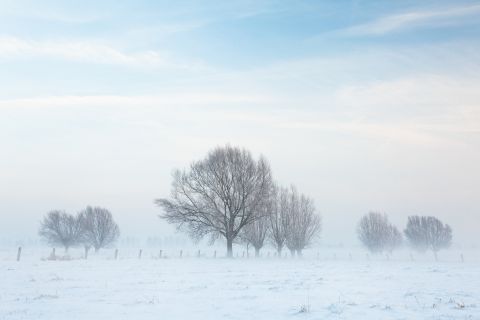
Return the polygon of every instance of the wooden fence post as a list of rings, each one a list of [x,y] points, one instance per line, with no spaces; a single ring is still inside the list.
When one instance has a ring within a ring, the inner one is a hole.
[[[161,260],[162,256],[163,251],[161,249],[159,252],[159,257]]]
[[[21,245],[18,249],[17,254],[17,261],[20,261],[21,257],[22,248]]]
[[[139,250],[138,259],[141,259],[142,255],[142,249]]]
[[[114,259],[117,260],[118,258],[118,254],[119,250],[117,249],[116,248],[114,255]]]
[[[183,250],[180,250],[180,256],[178,257],[182,258],[183,252]]]

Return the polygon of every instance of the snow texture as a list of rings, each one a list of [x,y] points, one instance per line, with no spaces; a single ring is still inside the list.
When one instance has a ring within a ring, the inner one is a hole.
[[[312,256],[294,260],[290,258],[232,259],[187,256],[156,259],[146,255],[140,260],[130,256],[113,260],[110,251],[98,256],[92,256],[88,260],[50,261],[38,258],[26,258],[19,262],[15,261],[15,252],[0,255],[0,320],[33,319],[116,319],[356,319],[480,319],[480,261],[435,261],[427,259],[412,261],[406,258],[377,258],[369,260],[360,257],[337,259]]]

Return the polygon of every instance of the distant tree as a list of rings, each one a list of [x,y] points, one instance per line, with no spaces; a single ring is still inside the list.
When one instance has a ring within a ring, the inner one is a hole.
[[[451,245],[452,237],[452,228],[447,224],[444,225],[440,220],[435,217],[429,216],[410,216],[408,219],[407,226],[404,232],[411,246],[419,251],[423,251],[431,250],[434,254],[436,261],[437,259],[437,252],[443,248],[447,248]]]
[[[260,210],[265,211],[261,216],[250,223],[243,228],[241,236],[242,240],[249,245],[253,246],[255,250],[255,257],[259,257],[260,251],[264,244],[268,229],[268,217],[270,206],[266,206]]]
[[[286,233],[289,210],[289,191],[287,188],[283,188],[275,186],[271,195],[272,199],[271,213],[269,214],[268,219],[269,226],[268,235],[270,241],[277,251],[278,257],[281,257],[282,251],[286,241]]]
[[[402,236],[398,229],[389,222],[387,215],[375,212],[370,212],[370,213],[362,217],[359,222],[357,229],[358,236],[363,245],[372,253],[381,253],[385,251],[391,252],[396,248],[400,246],[402,242]]]
[[[68,249],[79,244],[81,238],[82,230],[81,225],[78,218],[63,211],[57,210],[53,210],[46,214],[41,222],[39,234],[47,243],[53,246],[60,245],[64,247],[67,253]]]
[[[119,228],[113,218],[112,214],[106,209],[98,207],[93,207],[89,206],[79,213],[79,219],[82,231],[81,241],[84,246],[87,254],[90,247],[93,247],[97,253],[101,248],[107,247],[116,242],[120,234]]]
[[[227,248],[227,257],[233,257],[232,245],[244,227],[260,218],[259,209],[268,196],[271,189],[271,173],[269,163],[262,157],[256,161],[248,150],[228,146],[219,147],[209,152],[205,159],[191,163],[189,170],[175,171],[173,178],[171,199],[158,199],[154,202],[161,207],[164,212],[160,217],[176,225],[181,230],[187,231],[192,238],[200,239],[209,234],[211,243],[220,237],[226,238]]]
[[[402,233],[400,232],[396,226],[390,224],[385,245],[385,249],[390,253],[391,253],[402,245],[403,241]]]
[[[293,185],[289,195],[289,208],[286,223],[286,244],[293,256],[296,254],[302,257],[302,251],[313,242],[314,239],[318,236],[321,229],[321,220],[320,216],[316,214],[313,200],[302,194],[300,196]]]

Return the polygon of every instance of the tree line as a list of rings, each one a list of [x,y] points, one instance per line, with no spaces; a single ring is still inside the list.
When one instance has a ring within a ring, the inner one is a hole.
[[[242,242],[253,246],[257,255],[267,239],[273,244],[279,255],[286,246],[293,255],[301,255],[303,249],[310,245],[319,234],[321,227],[321,220],[315,208],[313,199],[297,191],[295,187],[286,188],[278,186],[274,181],[268,161],[262,156],[258,159],[254,159],[251,153],[244,149],[227,145],[210,151],[204,159],[192,163],[188,169],[175,171],[173,175],[172,189],[170,198],[160,198],[154,202],[164,210],[160,217],[173,224],[180,230],[187,232],[193,239],[198,240],[208,236],[211,243],[222,237],[226,242],[228,258],[233,256],[233,242]]]
[[[321,229],[321,217],[316,211],[313,199],[299,192],[295,186],[284,187],[275,182],[268,162],[262,155],[256,160],[248,150],[229,146],[213,148],[203,159],[192,162],[187,169],[174,171],[170,198],[155,199],[155,203],[164,210],[159,217],[177,226],[178,230],[185,231],[194,241],[208,237],[211,243],[220,238],[225,239],[228,257],[233,257],[233,243],[241,243],[253,247],[257,257],[264,245],[269,242],[281,256],[283,249],[287,248],[293,256],[301,256],[303,250],[312,244],[319,236]],[[389,222],[387,215],[375,212],[371,212],[361,218],[357,227],[358,238],[365,247],[373,253],[392,252],[403,244],[403,234],[412,247],[423,252],[429,250],[433,251],[436,259],[438,250],[451,246],[452,232],[450,227],[434,217],[420,216],[410,216],[405,229],[402,234],[397,227]],[[91,247],[97,251],[116,242],[120,233],[119,228],[110,212],[105,208],[89,206],[74,216],[58,209],[47,213],[40,225],[39,235],[50,244],[64,246],[66,253],[70,247],[84,246],[86,257]]]
[[[437,259],[437,252],[442,249],[447,248],[451,245],[452,237],[452,228],[447,224],[443,224],[438,218],[431,216],[409,216],[406,227],[403,232],[410,246],[421,253],[430,250],[434,253],[435,259]],[[366,248],[373,253],[391,252],[403,244],[403,237],[398,228],[389,222],[387,215],[376,212],[371,212],[361,218],[358,224],[357,231],[359,239]]]
[[[85,250],[85,256],[87,256],[90,249],[93,248],[97,252],[101,249],[109,246],[116,242],[120,234],[119,228],[110,211],[104,208],[89,206],[77,214],[73,215],[61,210],[53,210],[46,214],[40,224],[39,236],[52,246],[61,245],[67,253],[70,247],[74,247],[83,246]]]

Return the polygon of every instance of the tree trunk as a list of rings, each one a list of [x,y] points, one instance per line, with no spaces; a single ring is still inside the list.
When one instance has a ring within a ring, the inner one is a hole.
[[[297,252],[297,256],[300,257],[304,256],[303,255],[302,250],[300,249],[295,252]]]
[[[295,256],[295,250],[294,249],[290,249],[291,257],[294,258]]]
[[[257,259],[260,255],[260,248],[255,248],[255,256]]]
[[[228,258],[232,258],[233,256],[233,240],[231,239],[227,239],[227,256]]]
[[[281,258],[282,250],[283,249],[279,248],[277,250],[277,254],[278,258]]]
[[[434,255],[435,261],[438,261],[437,252],[438,251],[434,251]]]

